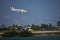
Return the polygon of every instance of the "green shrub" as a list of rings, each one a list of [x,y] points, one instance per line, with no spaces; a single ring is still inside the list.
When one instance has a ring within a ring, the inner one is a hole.
[[[24,37],[33,36],[33,34],[29,31],[23,31],[20,33],[20,37]]]
[[[23,31],[19,33],[14,31],[9,31],[11,32],[6,32],[1,36],[4,37],[28,37],[29,35],[29,37],[33,35],[31,32],[27,31]]]
[[[15,37],[19,36],[19,33],[14,31],[10,31],[12,32],[7,32],[2,35],[2,37]]]

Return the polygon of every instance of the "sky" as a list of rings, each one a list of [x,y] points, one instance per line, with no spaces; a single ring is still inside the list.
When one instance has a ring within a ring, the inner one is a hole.
[[[28,25],[34,24],[38,25],[45,24],[51,24],[56,25],[57,21],[60,21],[60,0],[0,0],[0,25],[4,24],[9,25],[16,24],[23,25],[27,25],[30,24]],[[18,12],[14,11],[13,10],[12,12],[11,7],[14,7],[16,9],[23,9],[24,11],[24,8],[27,12],[26,13],[24,12],[23,13],[21,12],[16,11]]]

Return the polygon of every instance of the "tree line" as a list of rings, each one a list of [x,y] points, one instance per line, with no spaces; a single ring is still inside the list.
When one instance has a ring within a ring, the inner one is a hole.
[[[0,25],[0,31],[6,31],[13,30],[11,31],[17,30],[15,31],[20,30],[20,31],[25,30],[24,27],[26,27],[28,29],[27,27],[31,27],[32,30],[58,30],[58,27],[56,27],[51,24],[48,25],[46,24],[37,25],[33,24],[30,26],[31,25],[20,26],[22,25],[19,26],[14,24],[10,26],[6,27],[6,25],[4,23],[1,27]]]

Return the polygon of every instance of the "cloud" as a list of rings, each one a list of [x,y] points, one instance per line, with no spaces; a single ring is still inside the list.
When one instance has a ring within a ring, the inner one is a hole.
[[[17,9],[13,7],[11,7],[11,11],[14,11],[20,13],[27,13],[27,10],[23,9]]]

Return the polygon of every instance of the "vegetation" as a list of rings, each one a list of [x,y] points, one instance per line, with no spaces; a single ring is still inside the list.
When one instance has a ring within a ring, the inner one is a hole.
[[[20,32],[11,31],[9,32],[7,32],[2,35],[2,37],[29,37],[34,35],[30,32],[28,31],[23,31],[19,33]]]
[[[12,32],[6,32],[1,36],[4,37],[18,37],[19,35],[19,33],[14,31],[10,31]]]
[[[24,29],[23,26],[19,26],[14,24],[12,26],[8,26],[8,28],[4,23],[1,27],[0,25],[0,32],[4,32],[3,31],[5,32],[2,36],[3,37],[24,37],[33,36],[33,35],[29,30],[28,32],[29,28],[26,27],[31,27],[32,30],[36,30],[39,31],[37,30],[41,31],[39,30],[43,31],[48,30],[46,31],[50,30],[60,30],[60,29],[58,29],[58,27],[56,27],[51,24],[47,25],[48,24],[44,24],[38,25],[32,24],[32,26],[28,25],[24,25],[26,26],[24,27],[28,29]],[[56,25],[60,27],[60,21],[58,21],[57,23],[58,24]],[[7,31],[8,32],[6,32],[6,31]]]
[[[32,24],[31,29],[36,30],[58,30],[58,27],[56,27],[51,24],[47,25],[48,24],[44,24],[38,25]],[[17,30],[22,31],[24,29],[23,26],[19,26],[14,24],[12,26],[8,26],[8,28],[4,23],[1,27],[0,25],[0,31],[8,31],[12,30],[13,31]],[[25,28],[30,27],[30,25],[26,25],[24,26]],[[57,23],[59,26],[60,22]],[[59,28],[59,30],[60,30],[60,29]]]
[[[36,30],[40,30],[40,26],[38,25],[36,25],[32,24],[31,29]]]
[[[57,25],[60,29],[60,21],[59,22],[58,20]]]
[[[20,37],[24,37],[33,36],[33,33],[29,32],[31,31],[24,30],[26,31],[22,31],[20,34]]]
[[[56,27],[51,24],[47,25],[48,24],[41,24],[41,26],[32,24],[31,29],[36,30],[57,30],[57,27]]]

